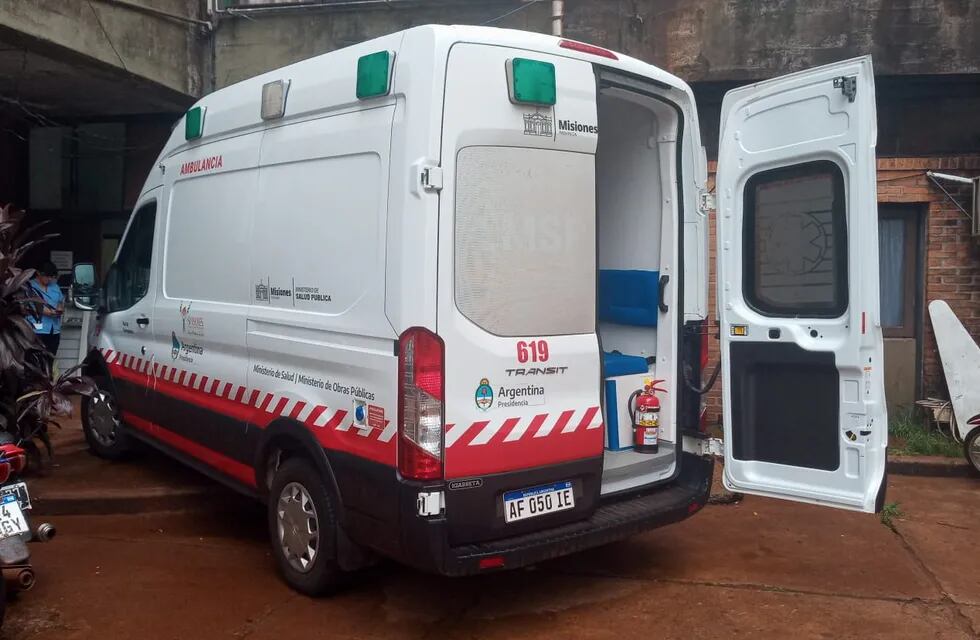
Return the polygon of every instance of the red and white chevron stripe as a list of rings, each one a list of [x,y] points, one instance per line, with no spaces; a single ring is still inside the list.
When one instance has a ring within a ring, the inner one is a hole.
[[[287,395],[268,392],[257,388],[249,388],[216,378],[187,371],[177,367],[161,364],[109,349],[101,349],[105,360],[109,364],[136,372],[152,375],[159,381],[172,383],[214,399],[236,402],[253,408],[266,414],[266,424],[276,417],[289,417],[317,429],[328,429],[386,443],[392,440],[396,432],[396,425],[387,420],[384,429],[355,425],[353,420],[345,420],[349,412],[343,409],[330,409],[326,405],[312,403]]]
[[[536,438],[572,434],[579,430],[602,429],[602,415],[597,406],[581,410],[568,410],[558,413],[548,413],[522,418],[509,418],[501,420],[479,421],[467,424],[452,424],[447,426],[445,442],[446,450],[456,446],[480,446],[496,442],[507,443]]]
[[[151,385],[160,393],[168,393],[264,428],[278,417],[288,417],[307,425],[323,446],[342,450],[390,465],[395,463],[396,422],[386,419],[384,429],[355,424],[348,410],[330,408],[322,404],[308,402],[290,395],[252,388],[108,349],[102,349],[105,361],[122,376],[136,384]],[[447,478],[461,477],[529,468],[602,455],[602,414],[597,406],[520,417],[501,418],[447,425],[445,438],[446,454],[444,462]]]

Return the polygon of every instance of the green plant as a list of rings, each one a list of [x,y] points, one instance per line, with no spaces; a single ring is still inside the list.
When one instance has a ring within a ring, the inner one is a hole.
[[[40,300],[28,286],[35,273],[34,269],[21,269],[19,264],[27,250],[39,242],[51,237],[50,235],[37,239],[31,239],[39,225],[22,230],[24,211],[15,211],[8,205],[0,208],[0,371],[22,374],[26,353],[37,346],[37,341],[31,324],[26,316],[36,314]]]
[[[962,447],[950,437],[938,431],[927,428],[917,417],[913,409],[901,409],[889,420],[890,452],[899,455],[920,455],[958,457],[962,456]]]
[[[39,452],[35,443],[39,441],[44,445],[49,455],[53,452],[47,430],[50,425],[61,428],[55,417],[71,416],[72,406],[70,395],[91,395],[96,389],[94,382],[85,376],[79,374],[82,365],[77,365],[63,372],[55,379],[52,374],[52,358],[39,358],[37,364],[25,363],[26,370],[31,374],[27,379],[26,387],[17,400],[18,413],[17,417],[18,433],[22,446],[36,457]]]
[[[39,441],[51,455],[48,425],[57,424],[54,418],[70,415],[72,406],[68,396],[75,394],[89,395],[94,387],[90,380],[77,374],[77,368],[68,371],[52,381],[53,355],[47,352],[37,338],[28,317],[37,317],[44,302],[30,285],[36,271],[20,267],[20,262],[30,248],[55,236],[55,234],[37,234],[43,223],[24,227],[25,214],[7,205],[0,208],[0,431],[5,432],[4,441],[13,442],[24,448],[36,461],[40,459]]]
[[[902,517],[904,514],[898,502],[893,502],[884,505],[880,513],[880,519],[881,523],[893,530],[895,529],[893,520]]]

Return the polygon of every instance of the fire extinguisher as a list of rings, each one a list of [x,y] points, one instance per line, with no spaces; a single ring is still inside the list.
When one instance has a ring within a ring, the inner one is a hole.
[[[656,394],[657,391],[665,392],[667,391],[656,386],[665,380],[646,380],[643,388],[633,392],[629,398],[628,405],[633,431],[633,450],[639,453],[658,453],[660,414],[660,402]]]

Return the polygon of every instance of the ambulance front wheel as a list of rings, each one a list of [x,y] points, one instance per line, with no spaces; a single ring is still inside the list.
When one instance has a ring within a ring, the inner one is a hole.
[[[299,592],[312,596],[322,595],[333,590],[339,585],[342,575],[336,559],[336,513],[326,486],[314,466],[305,459],[297,457],[285,460],[275,473],[268,500],[268,515],[271,544],[280,572],[288,585]]]
[[[970,464],[973,470],[974,474],[980,475],[980,427],[976,427],[968,434],[964,441],[964,453],[967,460]]]
[[[111,460],[120,460],[132,451],[132,440],[124,433],[115,399],[109,388],[108,381],[103,377],[94,377],[96,389],[90,396],[82,396],[82,423],[84,435],[90,449],[96,456]]]

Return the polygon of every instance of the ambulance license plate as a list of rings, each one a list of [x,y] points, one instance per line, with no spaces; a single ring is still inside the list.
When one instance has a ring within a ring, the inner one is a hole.
[[[574,507],[574,496],[573,485],[570,480],[537,487],[506,492],[503,497],[505,522],[510,523],[547,514],[566,510]]]
[[[0,539],[4,539],[16,535],[24,533],[28,531],[28,525],[18,502],[17,496],[11,494],[3,497],[2,501],[0,501]]]

